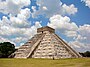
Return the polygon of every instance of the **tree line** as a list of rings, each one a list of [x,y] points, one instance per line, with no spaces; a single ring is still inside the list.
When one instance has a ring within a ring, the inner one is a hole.
[[[84,57],[90,57],[90,51],[88,51],[81,53],[82,52],[78,52]]]
[[[2,42],[4,43],[0,43],[0,58],[8,58],[8,56],[10,56],[15,50],[15,45],[9,42]],[[84,57],[90,57],[90,51],[87,51],[82,53],[78,52]]]
[[[14,44],[13,44],[9,42],[2,42],[4,43],[0,43],[0,58],[8,58],[8,56],[12,54],[15,50],[15,48]]]

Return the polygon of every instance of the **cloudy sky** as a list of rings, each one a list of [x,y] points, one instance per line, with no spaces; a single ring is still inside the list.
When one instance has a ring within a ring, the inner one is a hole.
[[[13,43],[17,47],[21,46],[23,44],[35,34],[37,33],[37,28],[44,26],[49,26],[55,29],[57,34],[73,48],[78,51],[83,52],[89,50],[90,50],[90,0],[0,0],[0,42],[8,42],[6,41]]]

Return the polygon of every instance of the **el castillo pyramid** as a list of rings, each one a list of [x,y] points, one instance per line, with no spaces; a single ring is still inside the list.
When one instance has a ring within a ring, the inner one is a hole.
[[[77,52],[72,49],[68,44],[63,41],[60,37],[55,34],[55,29],[51,28],[47,26],[46,27],[38,28],[37,30],[37,34],[29,40],[23,45],[19,48],[18,49],[18,50],[13,53],[13,57],[16,58],[56,58],[54,59],[61,58],[78,58],[82,56]]]

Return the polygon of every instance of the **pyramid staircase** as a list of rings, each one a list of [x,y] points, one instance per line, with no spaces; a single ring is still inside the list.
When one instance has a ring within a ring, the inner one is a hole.
[[[30,53],[32,53],[32,52],[36,46],[36,44],[38,44],[44,35],[45,34],[37,34],[29,40],[27,41],[29,42],[27,42],[18,49],[14,54],[15,54],[14,58],[25,58],[29,57]]]
[[[77,58],[82,57],[79,53],[74,50],[65,42],[59,37],[55,34],[55,30],[47,26],[46,27],[38,28],[37,30],[37,34],[29,40],[16,51],[12,54],[14,58]]]

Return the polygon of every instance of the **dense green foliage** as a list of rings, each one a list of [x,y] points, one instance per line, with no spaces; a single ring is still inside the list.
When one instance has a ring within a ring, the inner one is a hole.
[[[87,51],[83,54],[87,57],[90,57],[90,52],[88,51]]]
[[[0,43],[0,57],[2,58],[6,58],[12,53],[15,51],[15,47],[14,44],[9,43],[11,42],[2,42],[4,43]]]
[[[75,58],[65,59],[60,59],[56,60],[48,59],[10,59],[6,58],[8,59],[0,59],[0,67],[90,67],[90,58],[79,58],[73,59]]]
[[[84,57],[90,57],[90,51],[87,51],[83,53],[79,53]]]

